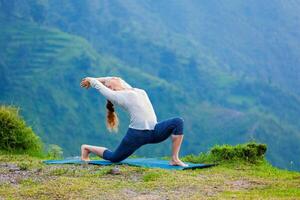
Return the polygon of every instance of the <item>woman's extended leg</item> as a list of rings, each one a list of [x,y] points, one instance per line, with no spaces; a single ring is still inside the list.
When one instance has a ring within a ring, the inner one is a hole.
[[[126,134],[119,145],[115,150],[116,151],[112,151],[108,149],[103,152],[103,158],[112,162],[119,162],[125,159],[131,155],[143,144],[139,138],[139,137],[143,136],[142,135],[139,130],[128,129],[127,133]]]
[[[83,144],[81,147],[81,159],[85,161],[89,161],[90,160],[89,157],[89,153],[91,153],[91,152],[101,157],[102,159],[103,155],[103,152],[108,148],[95,146]]]
[[[89,161],[89,157],[88,156],[90,152],[94,153],[104,159],[113,162],[119,162],[125,159],[131,155],[136,150],[145,143],[141,140],[145,138],[139,138],[144,134],[140,133],[140,130],[128,129],[126,134],[119,145],[115,150],[116,151],[112,151],[105,147],[94,146],[90,145],[82,145],[81,148],[81,159],[85,161]]]

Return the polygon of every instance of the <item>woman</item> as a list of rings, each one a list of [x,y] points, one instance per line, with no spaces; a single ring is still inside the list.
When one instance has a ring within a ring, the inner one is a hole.
[[[126,134],[115,151],[112,151],[107,148],[82,144],[81,149],[81,159],[85,161],[89,161],[89,153],[94,153],[106,160],[113,162],[119,162],[125,159],[135,152],[140,146],[147,144],[152,144],[161,142],[167,139],[171,134],[172,140],[172,157],[169,163],[171,165],[188,166],[179,159],[179,152],[183,137],[183,119],[180,117],[175,117],[157,123],[157,118],[151,103],[146,92],[142,89],[132,87],[122,79],[119,77],[102,77],[98,78],[86,77],[81,82],[80,86],[87,89],[90,87],[97,89],[107,100],[107,127],[110,131],[114,130],[116,131],[118,127],[118,118],[114,109],[114,105],[119,105],[130,114],[130,123]]]

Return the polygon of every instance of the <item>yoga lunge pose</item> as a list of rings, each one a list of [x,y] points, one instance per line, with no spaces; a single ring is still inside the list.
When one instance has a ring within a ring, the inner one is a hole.
[[[160,122],[157,122],[157,118],[152,105],[145,90],[138,88],[132,88],[129,84],[119,77],[103,77],[97,78],[87,77],[81,80],[81,86],[87,89],[90,87],[97,89],[107,100],[106,109],[107,107],[107,117],[106,124],[109,131],[118,131],[118,118],[114,109],[114,105],[118,105],[130,114],[130,123],[126,134],[117,148],[113,152],[107,148],[83,144],[81,147],[81,159],[85,161],[89,161],[89,153],[93,153],[106,160],[113,162],[119,162],[127,158],[143,145],[148,144],[152,144],[161,142],[172,136],[172,156],[169,164],[171,165],[188,166],[179,159],[179,153],[183,137],[183,124],[184,120],[180,117],[175,117],[164,120]]]

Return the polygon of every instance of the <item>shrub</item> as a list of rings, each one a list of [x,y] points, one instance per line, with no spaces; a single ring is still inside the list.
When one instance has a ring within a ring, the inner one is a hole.
[[[226,144],[221,146],[217,145],[212,148],[210,152],[211,153],[213,158],[218,161],[235,160],[241,160],[248,161],[253,163],[264,158],[264,155],[267,149],[266,144],[259,144],[252,142],[251,143],[241,144],[239,144],[235,146],[228,145]]]
[[[49,157],[53,159],[59,159],[63,157],[63,151],[61,147],[55,144],[51,144],[50,146],[49,144],[48,151],[48,157]]]
[[[201,163],[217,162],[238,161],[244,161],[252,163],[256,163],[259,161],[264,159],[264,156],[266,152],[267,148],[266,144],[260,144],[253,142],[249,142],[251,143],[239,144],[235,146],[234,146],[226,144],[222,145],[215,145],[209,152],[205,153],[202,152],[198,155],[189,155],[184,157],[183,160],[188,162]]]
[[[39,137],[35,134],[31,128],[26,125],[26,123],[19,114],[19,109],[14,106],[7,106],[1,105],[0,108],[0,151],[8,152],[13,153],[20,153],[37,154],[41,154],[42,150],[42,143]]]

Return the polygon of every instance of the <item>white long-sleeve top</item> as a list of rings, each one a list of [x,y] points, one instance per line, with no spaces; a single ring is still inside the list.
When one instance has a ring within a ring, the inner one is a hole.
[[[128,127],[141,130],[153,130],[155,125],[157,122],[157,118],[151,102],[147,94],[143,89],[135,88],[128,89],[115,91],[107,87],[95,78],[89,77],[87,79],[90,83],[91,87],[97,89],[100,93],[114,104],[118,105],[130,114],[130,123]]]

